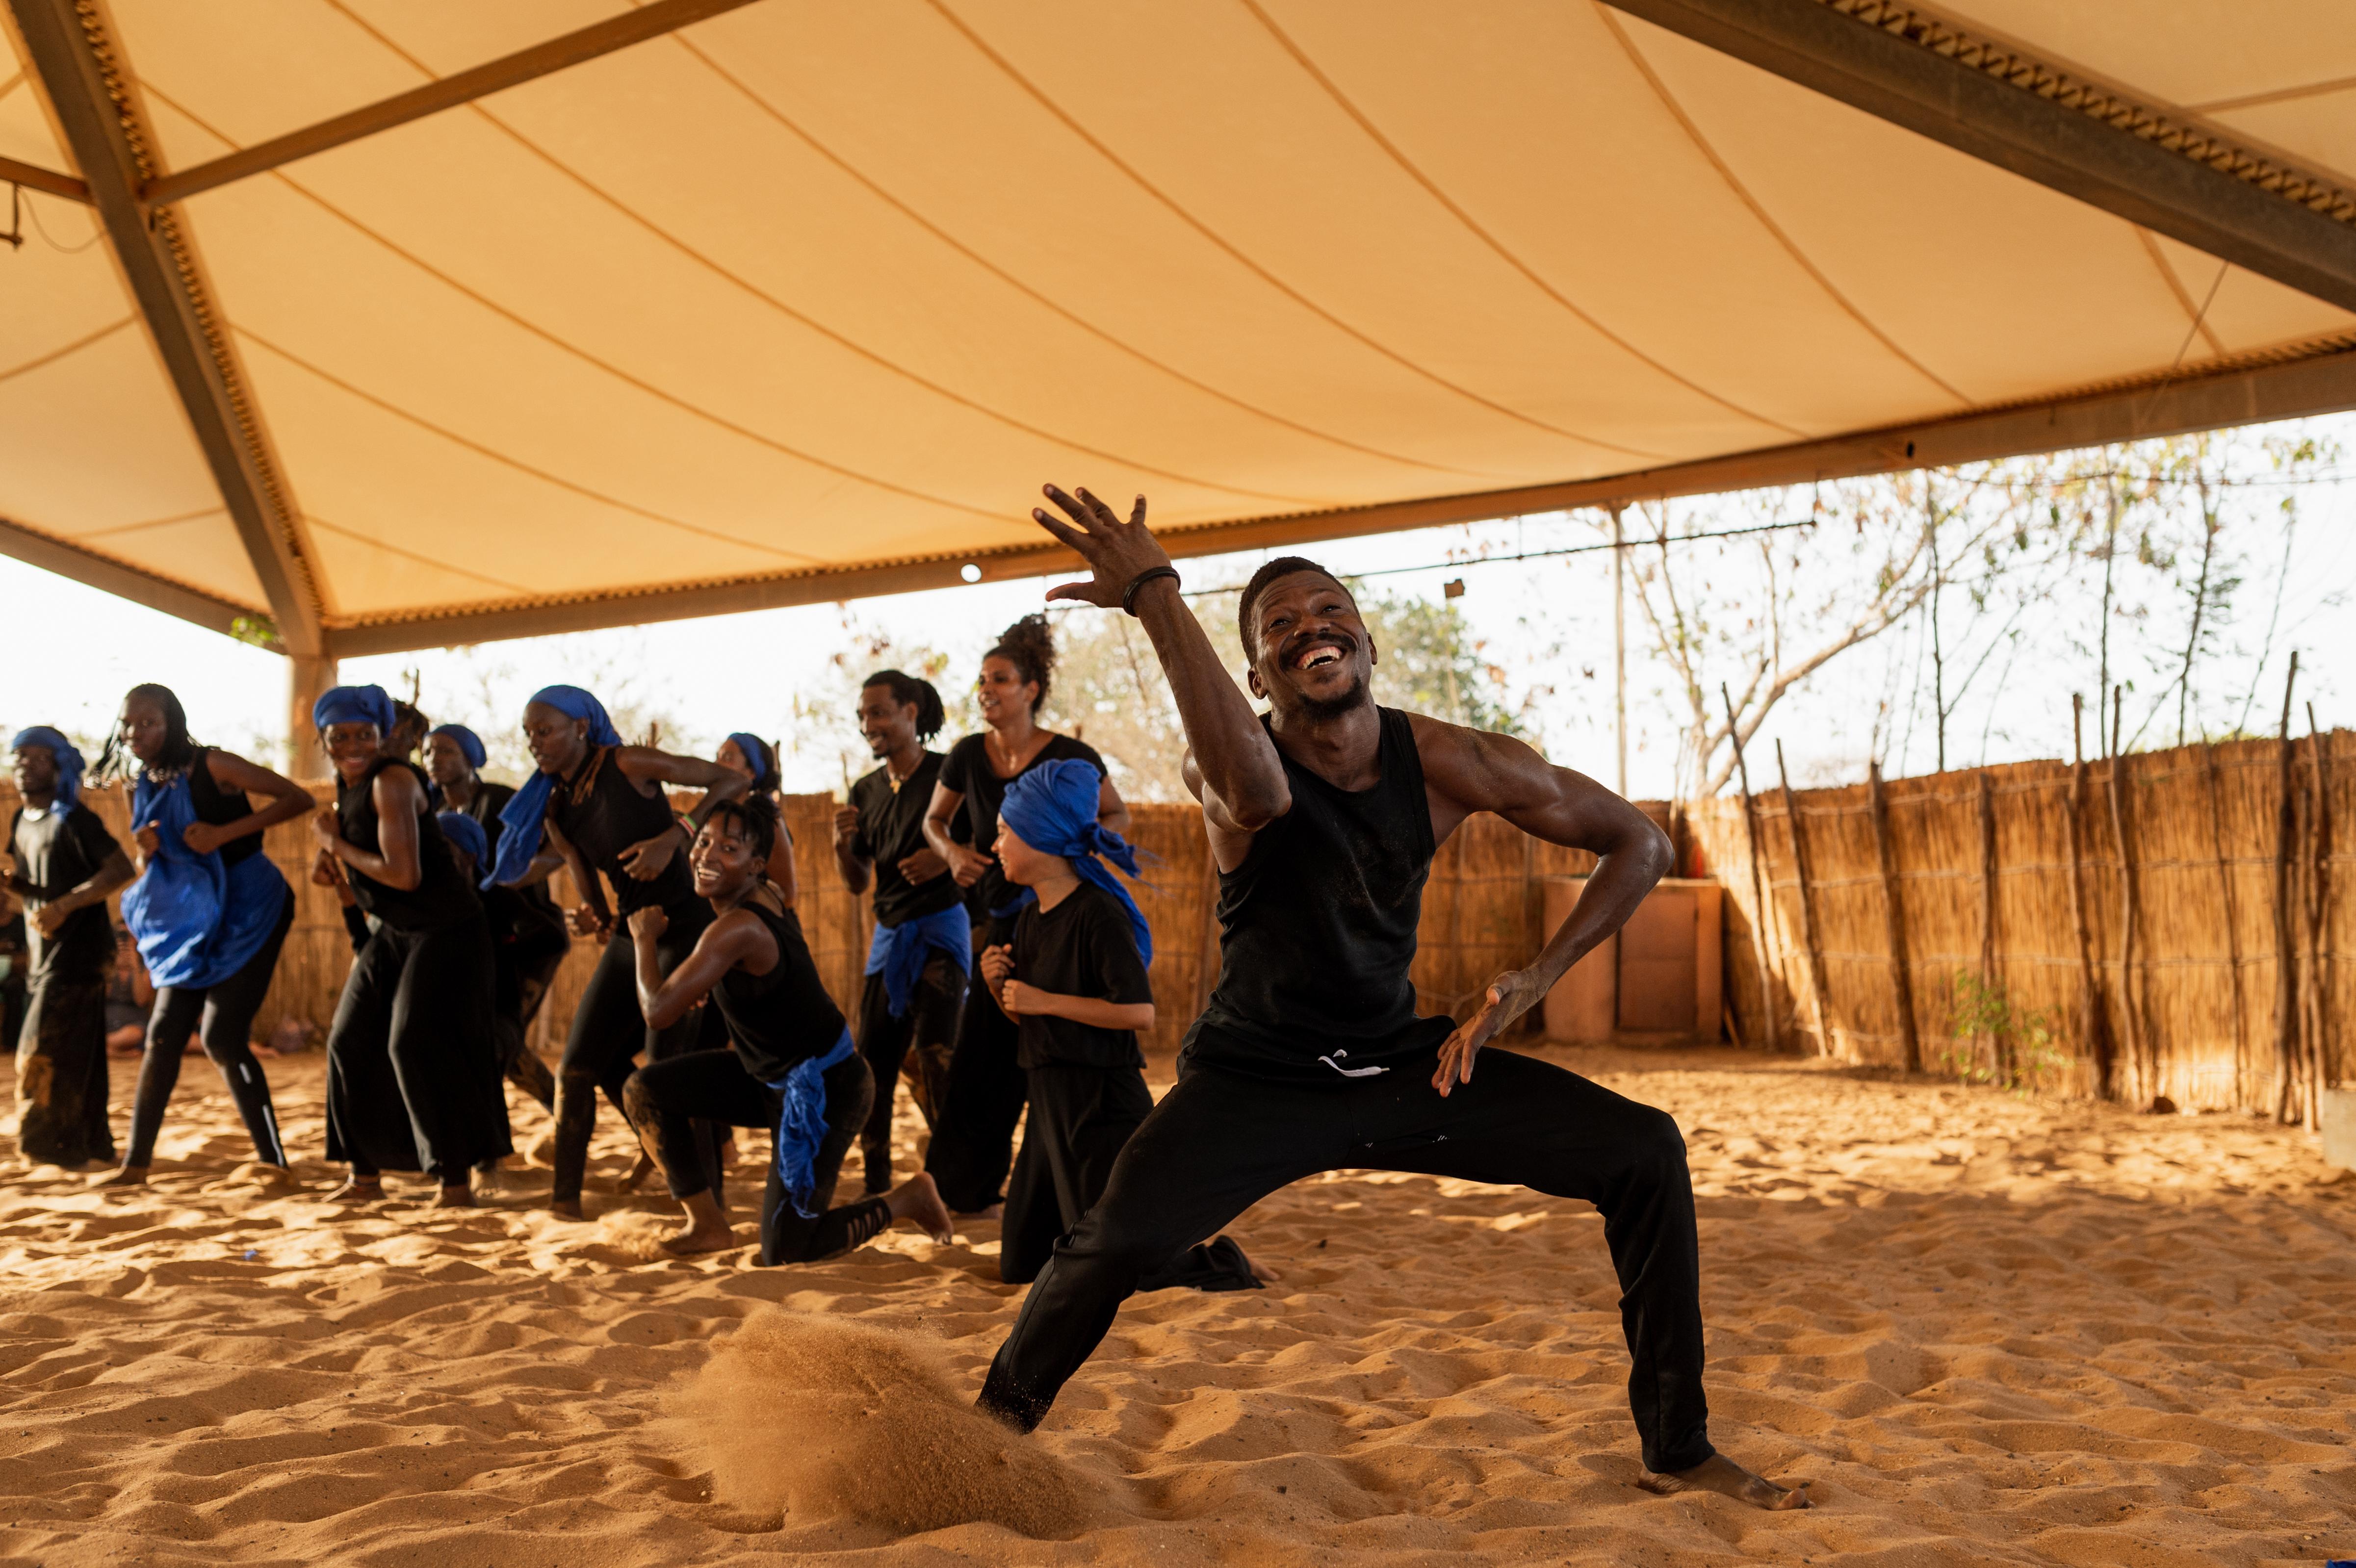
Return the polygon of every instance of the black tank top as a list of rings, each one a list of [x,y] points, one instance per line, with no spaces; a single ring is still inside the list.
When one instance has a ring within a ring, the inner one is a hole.
[[[735,967],[724,976],[712,993],[746,1070],[766,1083],[774,1083],[801,1061],[826,1053],[839,1041],[845,1026],[845,1019],[819,979],[798,920],[793,912],[774,912],[755,900],[740,906],[764,922],[776,943],[779,959],[767,974],[755,976]]]
[[[423,809],[418,829],[421,882],[415,890],[396,890],[347,865],[346,870],[360,907],[386,925],[401,931],[426,931],[475,914],[480,908],[429,807]],[[371,852],[380,852],[380,820],[372,801],[372,784],[387,768],[406,768],[417,780],[422,793],[431,781],[412,764],[398,759],[380,758],[356,784],[348,786],[338,780],[337,806],[339,832],[348,842]]]
[[[635,844],[677,827],[678,821],[660,788],[652,797],[642,794],[622,773],[616,759],[616,748],[595,748],[575,779],[560,782],[551,796],[546,817],[610,883],[618,918],[648,905],[674,906],[695,898],[684,842],[680,844],[663,871],[652,880],[638,880],[621,864],[620,854]]]
[[[214,747],[196,747],[188,772],[191,800],[197,819],[216,826],[224,826],[252,815],[249,797],[241,791],[225,790],[215,781],[209,765]],[[237,864],[263,848],[262,834],[251,834],[224,842],[219,850],[225,867]]]
[[[1435,1049],[1453,1029],[1450,1019],[1419,1019],[1408,970],[1417,950],[1420,897],[1436,848],[1419,756],[1406,713],[1382,709],[1377,783],[1360,792],[1342,790],[1280,752],[1291,793],[1290,809],[1255,835],[1243,863],[1220,876],[1221,968],[1216,987],[1184,1043],[1183,1060],[1267,1078],[1310,1083],[1377,1076]]]

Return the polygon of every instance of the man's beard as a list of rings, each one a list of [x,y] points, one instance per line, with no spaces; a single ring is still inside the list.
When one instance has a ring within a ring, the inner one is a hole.
[[[1332,697],[1315,698],[1294,692],[1301,709],[1308,717],[1321,720],[1333,719],[1349,713],[1370,700],[1368,682],[1360,675],[1347,689]]]

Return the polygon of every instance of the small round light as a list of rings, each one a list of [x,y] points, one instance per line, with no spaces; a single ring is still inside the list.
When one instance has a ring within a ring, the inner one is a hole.
[[[979,582],[982,574],[981,570],[977,563],[968,562],[959,568],[959,576],[962,581],[968,583]]]

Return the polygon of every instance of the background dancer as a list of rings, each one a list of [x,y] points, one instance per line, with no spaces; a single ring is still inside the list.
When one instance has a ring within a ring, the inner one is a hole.
[[[21,802],[10,826],[8,843],[13,860],[7,886],[26,900],[30,965],[25,1014],[15,1043],[19,1151],[29,1159],[78,1171],[93,1163],[112,1164],[116,1153],[108,1117],[106,997],[117,958],[108,897],[134,877],[131,863],[96,813],[79,801],[85,759],[62,733],[46,725],[20,730],[10,741],[15,782]]]
[[[304,786],[229,752],[193,742],[179,699],[165,686],[144,683],[128,692],[97,773],[102,779],[118,776],[138,761],[131,814],[140,875],[122,897],[123,915],[155,990],[123,1163],[106,1185],[135,1185],[146,1179],[165,1111],[179,1076],[184,1046],[194,1030],[238,1105],[261,1163],[284,1170],[287,1165],[266,1078],[251,1048],[251,1026],[266,996],[294,912],[292,891],[262,848],[267,827],[312,814],[316,805]],[[250,795],[270,797],[261,811],[252,809]]]
[[[490,1030],[492,957],[483,911],[430,810],[423,771],[381,750],[394,720],[393,701],[379,686],[347,686],[327,691],[315,703],[314,720],[337,778],[337,812],[313,818],[320,853],[314,879],[328,886],[340,869],[371,925],[348,976],[327,1041],[327,1158],[349,1162],[350,1177],[336,1196],[354,1202],[382,1198],[381,1170],[424,1171],[441,1185],[434,1207],[471,1207],[470,1168],[509,1152],[510,1141]]]
[[[929,1128],[937,1128],[958,1018],[971,966],[970,930],[958,885],[948,875],[947,862],[926,840],[924,821],[944,759],[923,745],[945,722],[941,699],[930,683],[893,668],[871,676],[860,692],[859,726],[880,766],[852,784],[834,819],[833,847],[839,870],[852,894],[864,893],[873,879],[874,925],[860,1007],[857,1037],[875,1087],[862,1137],[866,1192],[876,1195],[892,1188],[891,1130],[895,1086],[905,1066],[914,1097]]]
[[[987,1376],[981,1406],[1028,1431],[1101,1339],[1142,1275],[1288,1182],[1333,1168],[1370,1167],[1519,1185],[1593,1202],[1604,1217],[1633,1361],[1629,1390],[1651,1490],[1709,1488],[1768,1509],[1806,1506],[1805,1490],[1780,1488],[1715,1452],[1708,1439],[1696,1220],[1682,1138],[1672,1118],[1531,1057],[1480,1049],[1621,924],[1671,863],[1666,837],[1628,802],[1512,740],[1375,706],[1368,688],[1376,653],[1353,601],[1331,573],[1298,557],[1268,561],[1245,587],[1238,611],[1251,691],[1272,708],[1258,718],[1178,592],[1177,572],[1145,527],[1143,496],[1126,523],[1083,490],[1076,500],[1050,485],[1045,494],[1068,517],[1033,517],[1089,562],[1094,577],[1051,593],[1139,614],[1170,679],[1192,749],[1185,765],[1221,875],[1222,973],[1182,1057],[1181,1078],[1122,1150],[1100,1203],[1056,1249]],[[1422,888],[1438,845],[1473,811],[1491,810],[1543,840],[1591,850],[1600,857],[1574,909],[1529,966],[1498,976],[1467,1023],[1416,1017],[1409,977]]]
[[[728,735],[716,752],[714,760],[720,766],[745,774],[751,781],[751,795],[766,799],[776,811],[779,826],[766,871],[767,880],[777,889],[788,910],[795,907],[799,894],[792,834],[785,825],[775,749],[747,731]]]
[[[653,1061],[696,1048],[701,1022],[688,1015],[658,1030],[648,1026],[637,1003],[634,939],[610,912],[596,873],[604,873],[620,917],[657,904],[667,912],[665,934],[657,941],[657,970],[666,974],[690,953],[711,918],[710,905],[696,897],[682,852],[713,808],[749,793],[748,776],[706,761],[623,743],[597,698],[577,687],[552,686],[535,694],[525,708],[524,729],[538,771],[504,809],[491,882],[509,886],[530,872],[547,837],[565,860],[585,902],[572,912],[573,930],[605,942],[606,946],[576,1006],[558,1075],[552,1211],[582,1219],[581,1194],[599,1089],[621,1109],[621,1091],[642,1048]],[[706,795],[683,827],[668,801],[665,784],[703,789]],[[703,1136],[716,1181],[716,1138]]]
[[[778,825],[769,802],[756,798],[717,805],[697,835],[692,858],[695,887],[713,913],[691,955],[664,976],[655,959],[669,917],[662,906],[645,906],[632,915],[637,997],[645,1018],[657,1029],[674,1022],[708,995],[725,1021],[734,1048],[694,1051],[646,1064],[629,1081],[625,1092],[632,1120],[687,1214],[688,1226],[663,1245],[679,1255],[721,1250],[736,1244],[693,1131],[696,1119],[774,1129],[776,1138],[762,1209],[761,1260],[764,1264],[812,1261],[861,1244],[901,1218],[915,1219],[937,1242],[950,1242],[950,1221],[930,1178],[920,1173],[890,1193],[830,1208],[836,1179],[871,1094],[870,1073],[837,1007],[820,982],[797,917],[763,874]]]
[[[1025,890],[1010,945],[987,949],[981,958],[986,981],[1017,1028],[1029,1101],[1024,1136],[1007,1189],[1000,1264],[1001,1280],[1021,1285],[1035,1279],[1057,1243],[1098,1202],[1119,1151],[1152,1107],[1136,1031],[1153,1028],[1155,1012],[1148,975],[1152,947],[1151,931],[1133,898],[1102,862],[1108,859],[1134,877],[1136,853],[1097,822],[1101,775],[1085,761],[1054,761],[1038,765],[1011,783],[1002,804],[995,852],[1007,880]],[[1235,1242],[1224,1236],[1190,1248],[1140,1279],[1140,1290],[1184,1285],[1208,1291],[1256,1288],[1273,1272],[1256,1270]]]
[[[1005,944],[1012,933],[1011,891],[986,848],[996,840],[1000,804],[1010,781],[1044,761],[1087,760],[1104,775],[1098,817],[1108,831],[1126,834],[1130,816],[1098,752],[1081,741],[1039,728],[1035,717],[1049,690],[1054,657],[1052,636],[1044,615],[1031,614],[1010,625],[982,661],[976,695],[987,729],[958,741],[946,757],[926,813],[925,835],[966,892],[975,946]],[[1015,1029],[979,980],[969,987],[952,1060],[947,1103],[926,1161],[954,1211],[982,1212],[996,1207],[1011,1159],[1013,1132],[1025,1099]],[[950,825],[962,813],[970,842],[958,843]]]

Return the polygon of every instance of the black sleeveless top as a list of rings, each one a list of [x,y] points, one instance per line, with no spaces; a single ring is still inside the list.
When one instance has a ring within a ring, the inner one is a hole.
[[[1422,770],[1408,715],[1382,709],[1377,782],[1361,792],[1341,790],[1280,752],[1291,795],[1290,810],[1257,833],[1242,864],[1220,876],[1221,968],[1216,987],[1184,1042],[1183,1061],[1281,1081],[1337,1083],[1393,1071],[1435,1050],[1454,1027],[1449,1018],[1418,1018],[1408,970],[1416,953],[1421,893],[1436,848]]]
[[[187,774],[192,804],[197,819],[216,826],[224,826],[252,815],[249,797],[241,791],[225,790],[214,779],[209,765],[212,747],[196,747]],[[223,843],[219,849],[224,867],[237,864],[263,848],[263,834],[250,834]]]
[[[403,891],[384,884],[347,865],[346,871],[361,909],[395,931],[423,932],[477,914],[479,906],[428,805],[423,810],[418,828],[421,880],[418,888]],[[380,852],[380,822],[372,799],[372,784],[387,768],[404,768],[414,776],[423,793],[430,782],[415,765],[398,759],[380,758],[356,784],[347,786],[338,779],[337,809],[339,832],[346,840],[370,852]]]
[[[615,759],[616,748],[596,747],[575,778],[559,782],[550,798],[546,817],[610,883],[618,919],[648,905],[674,906],[695,898],[683,842],[661,873],[651,880],[638,880],[620,862],[620,854],[633,845],[677,827],[678,822],[662,790],[646,796],[622,773]]]
[[[733,967],[712,990],[712,998],[728,1026],[734,1048],[747,1071],[765,1083],[774,1083],[802,1061],[825,1054],[836,1045],[844,1031],[845,1019],[820,980],[798,918],[793,912],[773,912],[755,900],[740,906],[764,922],[777,946],[778,960],[767,974],[756,976]]]

